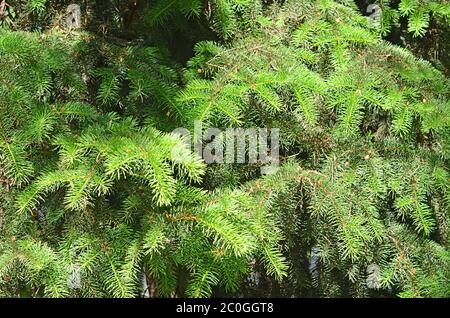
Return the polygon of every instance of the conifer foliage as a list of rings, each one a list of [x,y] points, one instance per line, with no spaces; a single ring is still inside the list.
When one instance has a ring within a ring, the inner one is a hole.
[[[384,29],[371,29],[354,1],[310,0],[271,1],[249,0],[136,1],[129,5],[141,8],[125,34],[120,25],[105,25],[101,32],[90,23],[81,30],[65,30],[49,20],[48,12],[60,9],[53,1],[32,1],[0,7],[0,296],[18,297],[153,297],[275,296],[292,297],[449,297],[449,213],[450,209],[449,140],[450,81],[429,62],[382,39]],[[254,127],[280,128],[280,168],[273,174],[261,176],[258,164],[206,164],[196,153],[190,151],[183,136],[170,132],[177,127],[193,128],[195,120],[213,128]],[[204,38],[197,42],[191,57],[183,68],[170,58],[168,47],[143,35],[146,27],[150,33],[169,27],[174,19],[185,25],[207,25]],[[410,18],[411,32],[420,36],[427,25],[415,16],[432,13],[448,17],[447,6],[433,1],[401,1],[398,10]],[[115,6],[115,2],[96,1],[85,9],[97,22],[104,7]],[[122,21],[131,9],[123,7],[123,11],[105,10],[105,14],[118,14],[111,21]],[[42,26],[43,30],[20,31],[23,21]]]
[[[392,24],[398,23],[400,18],[405,17],[407,18],[407,31],[412,33],[414,37],[419,37],[424,35],[430,25],[430,21],[432,18],[438,20],[444,27],[450,17],[450,5],[447,1],[435,0],[428,1],[408,0],[402,0],[400,1],[379,1],[380,8],[383,12],[385,25],[383,27],[384,32],[388,32]]]

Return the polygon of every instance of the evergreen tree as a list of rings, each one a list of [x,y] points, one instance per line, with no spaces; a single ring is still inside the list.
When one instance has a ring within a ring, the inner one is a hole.
[[[87,1],[81,4],[83,29],[68,30],[64,22],[68,1],[32,0],[0,3],[0,296],[43,297],[140,297],[148,292],[153,297],[211,297],[225,295],[356,297],[449,297],[449,219],[450,203],[449,170],[449,79],[429,62],[381,38],[386,30],[373,29],[352,0],[292,0],[288,1],[230,0]],[[275,174],[261,175],[260,164],[208,164],[188,149],[184,138],[170,131],[178,127],[193,129],[195,120],[207,127],[257,127],[280,128],[280,167]],[[430,13],[448,19],[448,5],[435,2],[402,1],[396,10],[410,19],[410,33],[421,36],[429,25],[416,19]],[[182,66],[172,40],[187,33],[196,27],[192,57]]]

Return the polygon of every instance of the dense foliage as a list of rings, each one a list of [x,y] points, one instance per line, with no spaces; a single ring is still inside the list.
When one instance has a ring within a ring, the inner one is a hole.
[[[362,1],[338,0],[296,0],[284,1],[236,0],[81,1],[82,29],[68,29],[64,19],[69,1],[33,0],[25,1],[0,1],[0,297],[176,297],[252,296],[317,297],[450,297],[449,211],[450,91],[445,52],[430,62],[420,57],[422,38],[430,29],[430,20],[448,31],[449,4],[441,1],[378,1],[384,10],[381,28],[373,28],[357,7],[368,5]],[[273,174],[261,175],[260,164],[206,164],[196,153],[189,151],[184,138],[171,132],[179,126],[194,130],[195,120],[206,128],[253,127],[280,128],[280,168]],[[414,52],[386,41],[404,17],[407,22],[407,44]]]

